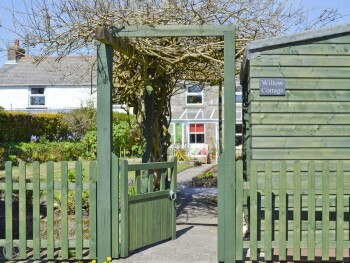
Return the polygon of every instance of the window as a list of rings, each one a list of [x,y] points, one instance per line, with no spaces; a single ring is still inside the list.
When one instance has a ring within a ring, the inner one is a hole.
[[[204,143],[205,141],[205,137],[204,124],[190,124],[190,143]]]
[[[29,102],[29,106],[33,107],[44,106],[45,106],[45,88],[43,87],[31,87],[30,90]]]
[[[236,103],[242,103],[242,93],[240,92],[236,92],[236,97],[235,95]]]
[[[187,104],[202,104],[203,102],[203,89],[204,85],[202,83],[198,83],[193,85],[187,86],[187,93],[186,100]]]

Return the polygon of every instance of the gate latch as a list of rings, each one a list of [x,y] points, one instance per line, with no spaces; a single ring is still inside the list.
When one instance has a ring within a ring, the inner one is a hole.
[[[176,200],[177,196],[176,191],[175,193],[172,189],[171,191],[170,189],[169,196],[168,195],[169,199],[173,201]]]

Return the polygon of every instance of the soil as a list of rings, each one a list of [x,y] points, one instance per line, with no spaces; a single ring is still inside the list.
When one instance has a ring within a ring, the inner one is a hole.
[[[213,172],[214,176],[211,178],[203,178],[200,176],[193,177],[191,183],[191,187],[200,187],[209,188],[213,188],[217,187],[217,166],[214,166],[213,168],[208,171],[209,172]]]

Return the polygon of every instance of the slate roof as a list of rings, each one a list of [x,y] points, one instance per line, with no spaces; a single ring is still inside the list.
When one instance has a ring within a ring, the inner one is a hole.
[[[37,64],[33,57],[23,57],[15,64],[5,64],[0,70],[0,87],[9,86],[19,86],[42,85],[48,86],[53,85],[91,85],[91,83],[96,86],[97,80],[97,74],[95,64],[95,57],[89,56],[90,57],[76,56],[71,56],[57,60],[57,57],[50,57]]]

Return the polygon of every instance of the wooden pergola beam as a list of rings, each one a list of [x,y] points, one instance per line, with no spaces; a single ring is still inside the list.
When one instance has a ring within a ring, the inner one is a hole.
[[[228,31],[233,31],[236,29],[231,25],[168,25],[164,26],[158,25],[160,26],[129,26],[113,27],[108,29],[104,27],[98,27],[96,30],[96,39],[101,42],[105,44],[113,45],[118,38],[127,37],[133,38],[131,37],[204,37],[223,36],[223,32]]]

